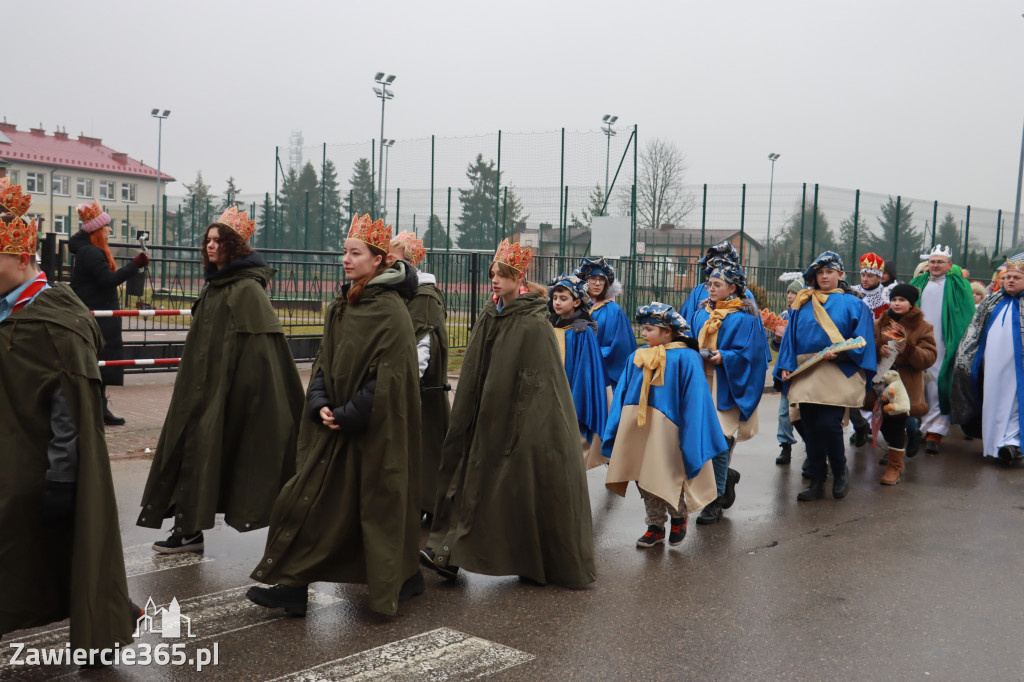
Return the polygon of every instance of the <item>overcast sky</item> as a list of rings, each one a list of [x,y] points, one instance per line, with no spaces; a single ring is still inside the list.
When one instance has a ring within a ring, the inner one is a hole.
[[[396,99],[388,104],[385,136],[401,140],[510,131],[598,130],[602,113],[615,113],[626,125],[638,124],[641,140],[664,136],[687,154],[689,183],[767,183],[770,152],[779,152],[775,182],[807,182],[1013,210],[1024,110],[1024,0],[937,2],[933,0],[668,2],[353,2],[183,1],[167,2],[55,0],[4,4],[6,74],[0,113],[20,128],[65,126],[72,136],[82,132],[156,166],[157,122],[148,115],[153,106],[172,110],[163,131],[163,170],[187,182],[201,169],[217,193],[231,174],[246,193],[273,191],[274,145],[287,146],[290,131],[302,130],[307,145],[360,143],[379,136],[380,104],[371,91],[374,72],[396,73]],[[183,193],[178,182],[167,193]]]

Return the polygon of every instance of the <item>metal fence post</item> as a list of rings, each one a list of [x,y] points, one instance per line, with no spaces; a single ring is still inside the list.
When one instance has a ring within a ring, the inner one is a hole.
[[[320,223],[321,235],[321,251],[324,250],[326,226],[325,208],[326,204],[326,189],[325,185],[326,167],[326,143],[323,143],[323,156],[322,160],[321,185]]]
[[[857,245],[859,225],[859,212],[860,190],[858,189],[855,193],[854,227],[852,243],[851,264],[857,261]]]
[[[969,241],[970,219],[971,208],[969,204],[966,208],[966,221],[964,234],[963,253],[963,267],[968,267],[967,259],[970,247]]]
[[[397,234],[399,230],[400,222],[400,188],[396,188],[396,213],[395,217],[394,230],[395,234]]]
[[[938,202],[936,199],[933,204],[933,213],[932,228],[931,243],[930,247],[934,248],[936,240],[937,213]]]
[[[502,135],[500,129],[498,132],[497,157],[497,166],[495,186],[495,220],[494,247],[496,250],[499,243],[498,235],[499,229],[499,206],[501,187],[500,183],[501,163],[501,141]]]
[[[278,209],[279,179],[278,172],[280,164],[279,157],[279,147],[275,145],[275,175],[274,212],[273,223],[274,241],[275,245],[279,243],[279,235],[277,234],[278,224]]]
[[[997,214],[997,225],[995,247],[993,254],[994,257],[997,256],[1000,249],[1001,234],[1002,216],[1002,210],[1000,209]]]
[[[449,185],[447,192],[446,230],[446,252],[450,253],[451,241],[450,226],[451,228],[451,188]]]
[[[797,265],[798,268],[802,268],[804,261],[803,254],[804,232],[804,228],[806,208],[806,195],[807,183],[803,183],[801,204],[800,227],[799,261]]]
[[[375,153],[376,149],[376,139],[371,142],[371,177],[376,177],[375,165],[376,161]],[[376,187],[375,186],[371,188],[371,219],[375,221],[377,217],[376,212],[376,195],[375,191]],[[382,134],[382,142],[383,140],[383,132]]]
[[[706,182],[703,186],[702,211],[701,220],[701,247],[699,256],[703,257],[705,250],[706,217],[707,195],[708,186]]]
[[[813,204],[812,227],[812,237],[810,258],[816,258],[816,234],[818,210],[818,197],[819,185],[815,182]]]
[[[502,239],[507,238],[507,199],[508,189],[507,185],[504,189],[504,194],[502,215],[501,224],[501,233]]]
[[[434,236],[432,228],[434,217],[434,188],[435,142],[435,137],[432,133],[431,140],[431,153],[430,176],[430,216],[428,220],[428,232],[430,232],[430,249],[434,250]]]
[[[742,186],[741,199],[741,209],[740,232],[740,247],[739,251],[740,257],[740,265],[742,266],[743,262],[745,229],[745,212],[746,190],[746,185],[745,182]]]
[[[901,197],[898,195],[896,203],[894,234],[893,259],[899,262],[898,242],[899,238],[899,231],[900,227],[899,224],[901,209]]]
[[[479,261],[479,253],[474,251],[470,255],[469,279],[470,297],[470,314],[469,331],[471,331],[475,325],[477,318],[479,304],[478,295]]]
[[[562,243],[564,238],[562,221],[563,207],[563,202],[562,189],[565,185],[564,180],[565,140],[565,129],[564,126],[561,130],[560,165],[559,200],[559,253],[563,254],[563,247]]]

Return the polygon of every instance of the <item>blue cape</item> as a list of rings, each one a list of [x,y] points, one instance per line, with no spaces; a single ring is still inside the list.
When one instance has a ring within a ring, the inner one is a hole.
[[[719,410],[726,411],[738,406],[742,421],[748,421],[756,410],[762,395],[768,365],[763,348],[767,345],[763,324],[758,324],[760,316],[741,311],[726,315],[718,332],[717,345],[724,362],[714,368],[717,375],[717,405]],[[689,320],[693,336],[699,339],[700,332],[709,319],[710,313],[701,305]]]
[[[971,373],[971,383],[976,396],[976,405],[983,405],[982,401],[983,397],[981,382],[983,377],[985,348],[987,344],[987,338],[990,327],[1005,308],[1013,303],[1020,306],[1024,300],[1020,296],[1012,297],[1004,295],[991,312],[984,331],[980,338]],[[1020,362],[1015,362],[1015,368],[1019,417],[1021,433],[1024,434],[1024,365]],[[1024,357],[1024,348],[1022,344],[1021,322],[1019,308],[1009,312],[1012,318],[1013,341],[1016,358]]]
[[[692,290],[679,310],[680,314],[688,321],[691,321],[694,313],[701,307],[703,302],[709,298],[709,293],[705,283],[701,283]],[[766,344],[765,349],[765,357],[766,363],[770,364],[772,360],[771,351]],[[744,289],[746,299],[757,302],[748,287]],[[763,321],[757,316],[757,324],[764,334]],[[691,329],[695,328],[691,322]],[[692,335],[696,338],[696,332]]]
[[[704,373],[702,360],[699,354],[688,347],[666,350],[666,364],[663,386],[651,386],[648,395],[648,406],[666,416],[679,430],[680,451],[687,477],[695,478],[706,462],[729,448],[720,426]],[[602,455],[610,458],[617,435],[621,430],[638,428],[634,419],[620,424],[623,406],[638,405],[643,381],[643,370],[633,364],[631,353],[626,369],[617,385],[603,434]]]
[[[869,388],[877,367],[874,330],[872,311],[854,294],[833,294],[828,297],[823,307],[845,339],[861,336],[867,343],[863,348],[842,352],[836,362],[846,377],[851,377],[859,369],[864,369]],[[781,342],[774,374],[781,382],[781,370],[793,371],[800,363],[796,360],[798,355],[815,353],[831,345],[832,341],[815,319],[812,301],[808,301],[798,309],[791,310],[788,323]],[[783,393],[788,393],[788,382],[784,382]]]
[[[630,322],[623,310],[612,300],[597,309],[591,311],[591,317],[598,324],[597,337],[604,362],[605,386],[615,387],[630,355],[637,349],[636,339]]]
[[[607,401],[604,370],[601,353],[596,333],[588,326],[583,332],[577,332],[570,328],[565,331],[565,368],[570,386],[581,434],[591,443],[594,435],[600,436],[604,429],[607,413]]]

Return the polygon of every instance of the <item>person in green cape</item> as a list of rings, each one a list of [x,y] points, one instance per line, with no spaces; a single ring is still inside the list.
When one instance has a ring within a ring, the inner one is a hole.
[[[247,243],[256,226],[246,213],[230,207],[209,227],[203,239],[202,256],[207,282],[192,308],[192,318],[167,415],[143,495],[137,525],[159,529],[166,518],[173,519],[170,538],[154,543],[153,550],[165,554],[202,551],[205,547],[203,531],[214,527],[216,513],[223,513],[225,522],[240,533],[266,527],[278,493],[295,471],[296,440],[303,402],[301,381],[281,325],[265,290],[276,271]]]
[[[589,495],[580,448],[579,428],[567,377],[550,322],[543,288],[526,282],[525,275],[531,255],[528,248],[503,240],[489,269],[494,297],[478,318],[470,339],[452,409],[451,424],[444,444],[434,516],[427,546],[421,553],[421,562],[447,579],[455,579],[459,568],[488,575],[516,575],[528,582],[582,588],[595,580],[593,537]]]
[[[421,440],[421,484],[420,489],[421,509],[429,521],[432,515],[437,488],[437,478],[443,444],[450,418],[449,386],[447,382],[448,347],[446,300],[436,284],[436,277],[418,268],[427,254],[422,241],[411,232],[403,231],[392,240],[388,258],[389,265],[398,260],[405,260],[416,268],[418,287],[416,296],[407,303],[417,341],[417,356],[419,367],[422,435]]]
[[[957,349],[975,313],[975,305],[969,281],[963,277],[959,268],[953,265],[951,246],[936,245],[929,254],[922,254],[922,260],[927,263],[927,271],[913,278],[909,283],[922,293],[917,305],[933,328],[938,353],[936,361],[927,371],[931,378],[925,385],[925,396],[929,411],[921,418],[920,431],[924,432],[926,453],[937,454],[943,437],[948,434],[950,426],[950,392]]]
[[[417,562],[420,519],[420,404],[415,332],[406,305],[417,293],[416,270],[403,260],[388,266],[386,260],[391,241],[391,227],[365,216],[355,218],[343,248],[346,284],[326,312],[324,334],[306,397],[306,417],[300,422],[299,471],[284,487],[274,507],[264,555],[249,577],[273,587],[251,587],[247,592],[248,599],[266,608],[283,608],[288,615],[306,615],[309,584],[317,581],[368,584],[370,610],[394,617],[399,603],[424,592],[424,579]]]
[[[140,610],[129,600],[115,496],[102,420],[101,378],[96,358],[103,344],[101,331],[85,306],[65,283],[50,285],[36,266],[37,226],[22,219],[32,200],[6,178],[0,178],[0,415],[0,558],[0,635],[70,618],[70,646],[74,649],[110,649],[131,644]],[[100,657],[89,655],[89,665],[101,665]]]

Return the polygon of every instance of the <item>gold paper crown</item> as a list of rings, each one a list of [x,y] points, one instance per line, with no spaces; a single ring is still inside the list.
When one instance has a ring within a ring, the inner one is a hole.
[[[884,261],[881,257],[874,253],[866,253],[861,257],[860,262],[861,271],[881,275],[884,270]]]
[[[414,233],[407,231],[402,231],[392,241],[392,245],[399,245],[406,249],[410,254],[410,258],[413,265],[418,265],[426,256],[423,240],[417,238]]]
[[[80,219],[84,224],[98,217],[103,213],[103,209],[95,199],[91,204],[80,204],[77,209],[77,210]]]
[[[229,227],[237,233],[247,242],[254,233],[256,228],[254,220],[250,220],[247,212],[238,210],[234,205],[225,210],[222,214],[215,222]]]
[[[1007,270],[1016,270],[1024,272],[1024,252],[1010,258],[1007,262]]]
[[[0,181],[0,253],[18,255],[25,253],[35,254],[37,246],[37,226],[34,219],[27,224],[23,221],[22,217],[27,211],[31,204],[31,197],[27,195],[23,196],[20,186],[11,184],[9,178],[3,177]],[[4,220],[4,214],[13,214],[12,218],[9,223]]]
[[[390,250],[392,233],[392,228],[379,219],[373,222],[367,213],[360,217],[354,216],[347,238],[356,239],[377,248],[386,253]]]
[[[521,273],[525,273],[532,256],[531,251],[529,247],[523,247],[517,242],[511,242],[506,238],[501,243],[498,248],[494,258],[494,262],[502,263],[516,270]]]

